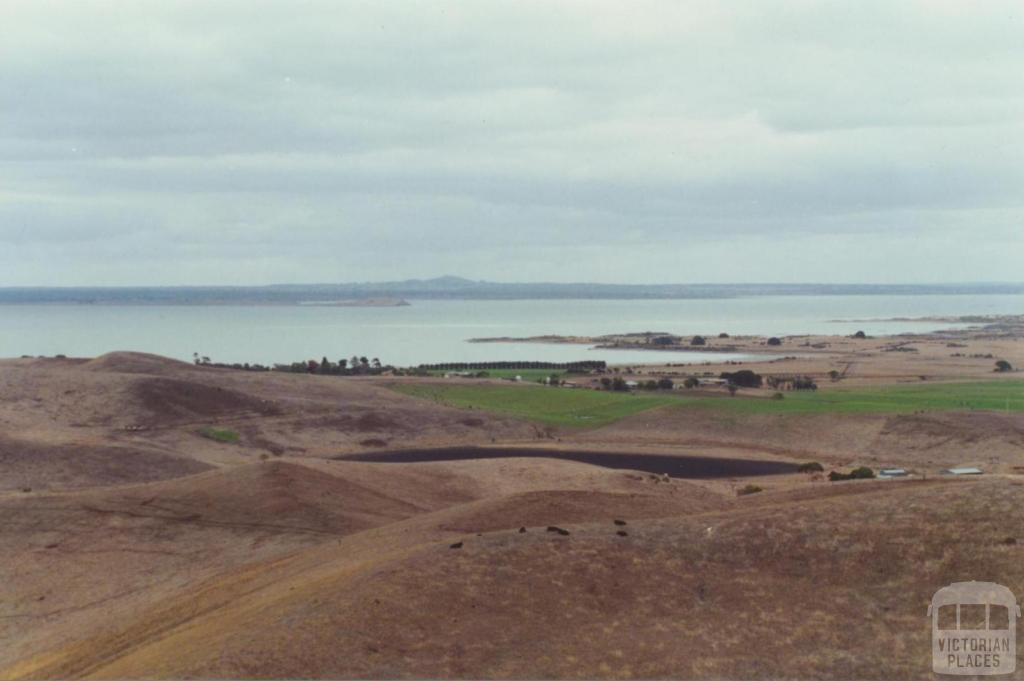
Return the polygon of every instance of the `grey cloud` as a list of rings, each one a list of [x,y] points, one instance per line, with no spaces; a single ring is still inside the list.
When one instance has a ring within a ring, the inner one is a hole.
[[[1022,11],[1017,3],[873,2],[856,4],[664,2],[566,2],[358,2],[4,3],[0,11],[0,239],[8,284],[47,283],[48,269],[32,268],[44,248],[59,251],[64,275],[71,283],[173,283],[175,277],[210,277],[209,283],[350,278],[456,273],[483,278],[498,266],[600,281],[611,268],[631,280],[647,275],[616,264],[662,261],[665,250],[695,248],[705,257],[674,280],[772,280],[776,270],[754,263],[749,271],[724,272],[712,260],[728,250],[819,259],[836,246],[899,256],[928,240],[932,261],[911,264],[900,273],[907,281],[928,279],[943,258],[974,279],[1019,279],[1007,256],[1024,254],[1014,232],[1024,218],[1024,125]],[[866,257],[822,273],[863,282],[891,276]],[[1001,249],[954,247],[963,225]],[[135,253],[145,268],[118,261]],[[318,242],[333,256],[309,253]],[[230,246],[238,257],[220,260]]]

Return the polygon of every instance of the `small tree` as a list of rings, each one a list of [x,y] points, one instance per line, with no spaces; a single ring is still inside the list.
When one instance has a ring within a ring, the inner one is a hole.
[[[690,344],[692,346],[702,346],[706,345],[706,339],[698,334],[691,339]]]
[[[730,383],[741,387],[758,388],[762,386],[762,377],[758,374],[748,369],[744,369],[734,372],[722,372],[719,377],[726,380]]]
[[[860,339],[865,339],[866,335],[864,331],[863,330],[859,330],[853,334],[853,338]]]
[[[829,376],[832,381],[835,382],[839,381],[840,377],[840,372],[834,369],[829,371]]]
[[[728,383],[730,384],[727,384],[727,388],[730,395],[730,396],[734,397],[738,390],[738,386],[732,383]]]
[[[1012,365],[1008,361],[1004,360],[997,360],[995,363],[995,372],[1007,372],[1012,371]]]
[[[669,390],[673,389],[674,385],[673,381],[668,378],[662,378],[658,380],[657,388],[664,390]]]
[[[782,341],[777,337],[770,337],[767,341],[767,345],[772,346],[778,346],[782,344]]]

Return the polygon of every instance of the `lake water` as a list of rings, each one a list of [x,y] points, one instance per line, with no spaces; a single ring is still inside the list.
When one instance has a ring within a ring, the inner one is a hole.
[[[956,295],[874,296],[788,296],[701,300],[412,301],[409,307],[378,308],[287,306],[212,306],[0,305],[0,357],[39,355],[95,356],[114,350],[145,351],[190,361],[194,351],[218,361],[273,363],[329,356],[332,360],[363,355],[401,366],[441,362],[523,360],[551,361],[602,360],[618,363],[665,361],[698,363],[711,358],[697,353],[658,353],[624,350],[594,350],[584,346],[549,344],[482,344],[465,342],[472,337],[559,335],[593,335],[651,330],[687,335],[747,334],[784,335],[823,333],[851,334],[859,328],[872,335],[927,331],[952,325],[934,322],[837,322],[832,320],[875,319],[947,315],[1024,314],[1024,295]]]
[[[784,461],[634,453],[609,451],[563,450],[546,448],[498,447],[447,447],[429,449],[399,450],[339,455],[337,460],[388,463],[405,463],[512,458],[550,458],[579,462],[613,469],[639,471],[679,478],[700,479],[787,474],[798,473],[799,464]]]

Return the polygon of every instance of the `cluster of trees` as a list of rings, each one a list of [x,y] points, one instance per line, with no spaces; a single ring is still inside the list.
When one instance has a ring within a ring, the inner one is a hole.
[[[725,379],[729,385],[733,385],[738,387],[757,388],[761,387],[762,383],[762,376],[748,369],[732,372],[721,372],[720,378]]]
[[[385,367],[378,358],[369,359],[365,356],[353,356],[349,359],[341,359],[336,362],[330,361],[326,356],[319,361],[315,360],[300,361],[289,364],[278,364],[274,366],[274,370],[295,373],[304,373],[328,375],[376,375],[393,368],[389,366]]]
[[[588,373],[595,370],[604,370],[608,367],[606,361],[589,360],[573,362],[560,363],[533,361],[509,361],[465,363],[420,364],[418,369],[426,371],[475,371],[519,369],[545,369],[565,371],[569,373]]]
[[[227,369],[263,372],[272,370],[270,367],[257,363],[224,363],[214,362],[207,356],[201,356],[197,353],[193,353],[193,360],[196,366],[200,366]]]
[[[630,390],[626,382],[623,378],[617,376],[613,378],[603,377],[599,380],[603,389],[620,392],[624,392]]]
[[[678,344],[679,338],[669,335],[663,335],[661,336],[656,336],[650,339],[651,344],[666,346]],[[692,346],[705,346],[707,342],[706,338],[700,335],[694,335],[688,343]],[[730,337],[728,333],[723,332],[717,335],[721,339],[726,339]]]
[[[674,382],[670,379],[664,377],[657,380],[649,380],[637,383],[636,388],[644,390],[672,390],[674,386]],[[622,392],[627,391],[631,388],[624,379],[620,377],[609,378],[604,376],[600,381],[602,388],[606,390],[617,391]]]
[[[767,383],[771,388],[779,390],[817,390],[818,386],[811,376],[799,375],[797,376],[771,376],[767,378]]]
[[[871,479],[876,477],[874,471],[868,467],[859,467],[854,469],[849,473],[843,473],[836,471],[830,471],[828,478],[831,481],[838,481],[858,479]]]
[[[275,364],[272,368],[258,363],[224,363],[214,362],[208,357],[193,353],[194,363],[198,366],[249,371],[281,371],[295,373],[306,373],[338,375],[378,374],[393,367],[384,367],[378,358],[370,359],[366,357],[354,356],[350,359],[342,359],[337,362],[330,362],[327,357],[323,357],[321,361],[313,360],[300,361],[287,364]]]

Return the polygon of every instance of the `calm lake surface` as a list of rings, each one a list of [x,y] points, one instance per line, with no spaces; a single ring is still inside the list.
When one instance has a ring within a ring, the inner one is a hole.
[[[470,337],[529,336],[548,334],[589,335],[650,330],[689,335],[745,334],[782,335],[825,333],[848,334],[860,329],[872,335],[928,331],[953,325],[935,322],[835,321],[947,315],[1024,314],[1024,295],[945,295],[873,296],[788,296],[701,300],[615,300],[413,301],[409,307],[210,306],[0,305],[0,357],[39,355],[95,356],[114,350],[145,351],[190,361],[194,351],[221,362],[286,362],[327,356],[333,360],[362,355],[400,366],[457,361],[533,360],[559,362],[591,359],[620,363],[664,361],[699,363],[711,358],[697,353],[657,353],[623,350],[594,350],[584,346],[549,344],[479,344],[466,342]]]
[[[337,460],[388,463],[405,463],[512,458],[552,458],[578,462],[615,469],[633,470],[679,478],[701,479],[786,474],[798,473],[799,464],[780,461],[720,458],[714,457],[661,455],[600,451],[566,450],[540,448],[498,447],[449,447],[443,448],[389,451],[337,456]]]

